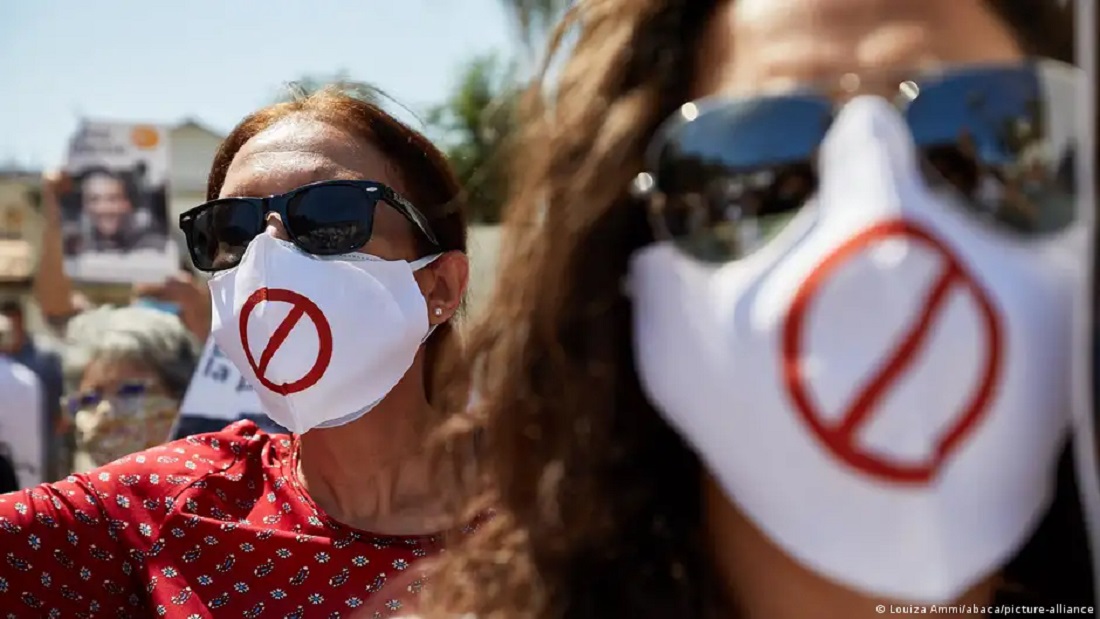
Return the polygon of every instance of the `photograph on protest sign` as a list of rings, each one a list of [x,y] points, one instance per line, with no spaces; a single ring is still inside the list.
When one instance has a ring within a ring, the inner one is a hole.
[[[113,282],[156,281],[171,273],[178,264],[178,253],[169,234],[167,191],[169,168],[168,131],[163,127],[122,123],[84,122],[70,143],[66,168],[69,183],[61,197],[63,244],[66,270],[72,278],[83,281]]]

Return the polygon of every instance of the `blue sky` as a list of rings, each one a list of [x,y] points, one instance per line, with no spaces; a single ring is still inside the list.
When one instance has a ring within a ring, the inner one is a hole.
[[[304,74],[330,74],[344,68],[352,78],[373,82],[403,104],[418,111],[446,97],[465,58],[491,50],[515,51],[514,31],[496,0],[97,0],[93,3],[74,0],[0,0],[0,164],[13,160],[23,165],[48,166],[61,164],[68,138],[81,116],[97,119],[174,122],[190,116],[218,130],[227,131],[243,116],[278,95],[281,85]]]

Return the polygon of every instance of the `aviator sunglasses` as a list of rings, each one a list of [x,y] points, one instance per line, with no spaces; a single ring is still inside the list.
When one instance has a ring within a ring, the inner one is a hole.
[[[906,122],[922,160],[923,179],[932,190],[946,190],[960,199],[951,201],[1001,231],[1031,237],[1062,231],[1075,219],[1074,134],[1079,70],[1054,60],[1039,59],[1008,65],[980,65],[902,78],[896,74],[869,76],[846,75],[835,83],[802,88],[781,95],[734,99],[710,98],[685,104],[657,130],[646,153],[646,170],[633,179],[632,194],[644,202],[656,240],[671,240],[691,256],[708,261],[726,261],[741,258],[760,247],[780,230],[810,201],[817,189],[816,153],[845,99],[866,92],[896,93],[893,103]]]
[[[371,181],[330,180],[309,184],[286,193],[267,197],[232,197],[210,201],[181,214],[179,222],[195,267],[201,271],[214,272],[232,268],[239,264],[249,243],[266,229],[266,217],[269,212],[278,214],[291,242],[300,249],[313,255],[326,256],[356,252],[371,239],[376,208],[380,200],[387,203],[412,223],[422,236],[434,246],[438,246],[438,242],[424,215],[408,201],[384,184]]]

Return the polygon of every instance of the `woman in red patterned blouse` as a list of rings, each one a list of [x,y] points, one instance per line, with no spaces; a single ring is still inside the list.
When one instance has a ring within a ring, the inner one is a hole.
[[[467,283],[466,217],[455,201],[459,185],[441,154],[423,137],[373,105],[336,91],[326,91],[263,109],[242,120],[218,150],[209,179],[208,201],[180,218],[196,267],[213,273],[213,334],[222,352],[240,367],[271,417],[295,434],[270,436],[250,422],[150,449],[54,484],[0,496],[0,609],[12,617],[347,617],[369,604],[384,613],[400,611],[400,600],[369,599],[418,559],[437,549],[443,526],[422,438],[439,391],[431,379],[442,346],[453,336],[448,321],[459,308]]]

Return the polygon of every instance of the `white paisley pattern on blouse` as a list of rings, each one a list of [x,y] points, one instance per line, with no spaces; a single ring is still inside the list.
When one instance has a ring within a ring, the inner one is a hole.
[[[215,433],[191,437],[124,457],[93,471],[26,491],[0,496],[0,617],[105,617],[230,617],[296,619],[362,617],[363,610],[378,618],[402,613],[405,600],[418,591],[423,580],[403,577],[418,560],[440,549],[437,536],[389,537],[351,529],[331,519],[315,505],[293,475],[293,443],[288,435],[268,435],[247,420]]]

